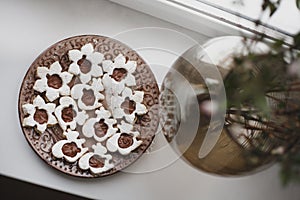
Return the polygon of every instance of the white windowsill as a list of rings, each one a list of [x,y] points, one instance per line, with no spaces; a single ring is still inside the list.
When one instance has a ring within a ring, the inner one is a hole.
[[[173,23],[203,34],[205,34],[210,37],[214,37],[222,35],[254,34],[262,32],[272,38],[284,38],[286,42],[291,43],[291,35],[299,31],[300,27],[299,20],[300,22],[300,14],[295,5],[292,5],[290,0],[284,0],[281,6],[271,19],[267,21],[265,15],[262,20],[267,23],[267,27],[263,26],[256,27],[253,21],[258,18],[260,6],[258,8],[254,5],[261,5],[261,0],[244,0],[244,5],[243,7],[236,5],[236,7],[231,7],[230,0],[219,3],[222,7],[217,8],[211,5],[210,4],[217,5],[218,0],[209,1],[197,0],[129,0],[109,0],[114,2],[133,9],[137,10]],[[237,9],[247,17],[245,18],[239,17],[235,14]],[[231,13],[226,11],[231,9]]]

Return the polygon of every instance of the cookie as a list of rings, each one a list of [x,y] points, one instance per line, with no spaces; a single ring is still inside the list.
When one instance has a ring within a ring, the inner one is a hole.
[[[144,94],[142,91],[137,91],[133,92],[130,88],[126,87],[122,91],[121,95],[113,95],[111,98],[111,107],[113,114],[113,115],[116,119],[120,119],[125,118],[127,122],[131,123],[135,123],[134,122],[137,116],[142,115],[147,113],[147,109],[145,105],[142,103]]]
[[[128,166],[141,156],[144,151],[150,146],[158,126],[158,102],[159,90],[154,76],[149,67],[137,53],[118,41],[107,37],[92,35],[86,35],[65,39],[51,46],[34,61],[24,78],[20,91],[19,100],[19,114],[23,132],[29,143],[38,155],[51,166],[67,174],[82,177],[100,177],[113,174]]]
[[[104,89],[102,85],[102,81],[99,77],[98,79],[94,78],[92,81],[91,85],[87,84],[78,84],[74,85],[71,91],[71,97],[76,100],[78,100],[78,107],[83,110],[93,110],[103,105],[99,101],[105,98],[103,94],[100,92],[104,90]]]
[[[94,151],[86,154],[81,157],[78,164],[81,169],[85,170],[89,170],[94,174],[98,174],[109,170],[115,166],[111,163],[112,156],[109,154],[105,154],[107,153],[107,149],[99,143],[96,143],[98,144],[92,146],[92,147]]]
[[[69,95],[70,93],[70,89],[68,85],[72,79],[73,75],[67,72],[62,72],[62,68],[59,62],[57,61],[52,64],[51,64],[49,69],[46,67],[42,66],[37,68],[37,77],[39,77],[39,79],[35,81],[33,88],[35,90],[41,93],[46,91],[46,96],[48,100],[52,102],[53,101],[57,99],[60,95]]]
[[[60,140],[53,145],[52,150],[52,154],[57,158],[63,158],[67,161],[71,163],[75,162],[76,161],[83,155],[88,151],[88,148],[82,146],[84,145],[85,139],[80,139],[78,138],[79,134],[77,131],[73,131],[69,129],[65,132],[63,134],[66,138],[67,139]]]
[[[135,86],[136,84],[135,78],[132,73],[134,73],[136,69],[136,61],[134,61],[126,60],[125,56],[121,54],[120,54],[113,60],[115,61],[107,60],[103,61],[103,70],[108,73],[106,73],[103,78],[103,83],[107,91],[108,91],[113,94],[120,94],[126,85],[127,86]]]
[[[141,145],[142,141],[136,139],[140,134],[139,132],[135,131],[133,131],[133,126],[130,124],[126,123],[123,121],[118,125],[119,131],[119,132],[113,135],[108,139],[106,144],[107,148],[110,152],[114,152],[118,151],[119,153],[123,155],[127,155],[130,153],[140,145]]]
[[[88,83],[91,79],[93,77],[98,77],[102,75],[103,73],[102,68],[98,66],[102,61],[104,57],[103,54],[94,51],[94,46],[90,43],[83,45],[80,50],[76,49],[70,50],[68,54],[70,60],[73,61],[68,70],[68,72],[73,73],[71,74],[79,75],[79,78],[82,83]]]
[[[103,107],[101,107],[100,110],[96,110],[95,112],[97,116],[98,117],[88,119],[86,123],[83,125],[82,130],[83,135],[88,138],[93,137],[96,141],[101,142],[102,142],[116,133],[118,129],[114,127],[117,123],[117,119],[112,118],[110,111],[107,110]]]
[[[66,131],[68,127],[69,128],[72,130],[75,130],[77,124],[82,125],[83,125],[88,118],[89,117],[83,109],[83,111],[79,111],[77,105],[77,104],[73,98],[64,96],[65,97],[61,97],[59,101],[59,107],[58,105],[55,109],[55,115],[59,124],[63,131]]]
[[[45,103],[44,99],[40,96],[38,96],[34,99],[32,104],[30,103],[24,104],[22,105],[23,113],[28,116],[24,118],[22,124],[25,128],[26,126],[31,127],[35,127],[38,132],[40,133],[44,133],[46,129],[49,125],[55,125],[57,122],[57,120],[53,115],[56,105],[52,103]]]

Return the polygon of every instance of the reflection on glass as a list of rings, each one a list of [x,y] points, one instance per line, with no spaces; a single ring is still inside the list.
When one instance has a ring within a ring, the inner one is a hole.
[[[164,80],[161,91],[161,124],[166,138],[175,151],[182,156],[184,160],[192,166],[210,173],[222,175],[240,175],[252,173],[266,167],[273,160],[269,157],[249,155],[249,151],[236,141],[224,126],[226,113],[225,108],[226,96],[223,82],[232,68],[232,58],[237,52],[243,54],[247,52],[242,46],[242,38],[238,37],[225,37],[211,40],[202,46],[196,46],[190,49],[181,56],[174,64]],[[264,51],[266,46],[258,46],[256,51]]]

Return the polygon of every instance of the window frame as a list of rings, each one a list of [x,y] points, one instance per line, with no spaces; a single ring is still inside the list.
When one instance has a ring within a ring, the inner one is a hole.
[[[291,44],[292,42],[292,35],[284,31],[266,24],[261,24],[257,26],[254,19],[237,15],[237,13],[231,12],[219,6],[214,5],[201,0],[128,0],[109,0],[122,5],[159,18],[164,20],[211,37],[214,37],[226,35],[246,35],[248,36],[256,34],[265,34],[268,39],[284,39],[286,43]]]

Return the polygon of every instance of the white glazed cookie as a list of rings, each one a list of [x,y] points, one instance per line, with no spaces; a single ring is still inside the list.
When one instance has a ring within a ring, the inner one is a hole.
[[[117,151],[122,155],[127,155],[143,143],[141,142],[143,141],[137,140],[137,138],[140,134],[136,131],[132,131],[133,127],[131,124],[126,123],[123,121],[118,126],[118,128],[121,130],[119,131],[121,132],[117,133],[107,140],[106,145],[107,149],[111,152],[115,152]]]
[[[135,78],[132,73],[135,72],[137,64],[135,61],[126,61],[126,57],[121,54],[120,54],[114,59],[113,63],[111,60],[107,60],[103,61],[102,65],[103,67],[103,71],[107,72],[103,77],[103,84],[107,93],[112,94],[120,94],[126,85],[127,86],[135,86],[136,84]]]
[[[112,96],[111,98],[112,112],[114,118],[119,119],[125,117],[126,121],[130,123],[132,123],[135,121],[136,115],[140,115],[145,114],[147,113],[147,109],[145,105],[141,103],[143,102],[144,92],[140,91],[134,91],[134,95],[131,89],[127,87],[126,86],[121,95],[122,96]]]
[[[114,167],[114,165],[110,163],[112,156],[108,154],[105,153],[107,153],[107,149],[99,143],[98,142],[97,144],[92,146],[93,150],[94,148],[94,152],[91,152],[87,153],[80,158],[78,164],[81,169],[86,170],[90,169],[91,172],[95,174],[98,174],[107,171],[112,168]]]
[[[80,112],[78,110],[76,102],[70,97],[61,97],[59,101],[60,105],[55,109],[55,115],[58,121],[61,128],[62,128],[64,132],[68,127],[73,130],[76,128],[77,122],[79,125],[83,125],[88,117],[88,116],[84,110]]]
[[[57,61],[52,64],[51,65],[49,69],[46,67],[38,67],[37,70],[37,75],[40,79],[36,80],[36,81],[33,87],[34,89],[35,90],[41,93],[46,91],[46,96],[48,100],[52,102],[53,101],[57,99],[60,95],[64,96],[66,95],[70,95],[70,89],[68,85],[72,79],[73,75],[67,72],[62,72],[62,68],[58,61]]]
[[[24,104],[22,107],[23,110],[25,115],[29,115],[29,116],[23,119],[23,126],[34,127],[36,127],[37,131],[41,133],[44,133],[47,127],[48,126],[57,124],[57,120],[56,119],[53,115],[52,113],[54,112],[56,105],[53,103],[45,103],[45,102],[41,96],[38,96],[34,99],[32,104]]]
[[[75,75],[79,75],[79,79],[80,79],[82,83],[88,83],[91,79],[93,77],[98,77],[102,76],[103,72],[101,67],[99,66],[104,58],[103,54],[94,51],[93,45],[89,43],[83,46],[82,46],[81,50],[70,50],[68,53],[70,60],[74,62],[70,65],[70,66],[68,71],[73,74]]]
[[[77,131],[73,131],[69,129],[65,132],[63,133],[66,138],[65,140],[60,140],[52,146],[52,153],[54,157],[59,158],[63,158],[69,162],[73,163],[74,162],[79,159],[82,155],[88,151],[88,148],[85,148],[82,146],[85,141],[85,139],[78,139],[79,134]]]
[[[93,78],[92,84],[90,85],[84,84],[80,84],[74,85],[72,89],[71,90],[71,97],[74,99],[78,100],[78,107],[83,110],[92,110],[98,108],[102,105],[99,101],[104,99],[104,95],[100,92],[104,90],[100,77],[99,79]]]
[[[101,107],[100,110],[96,110],[95,112],[97,116],[96,118],[89,118],[83,126],[82,131],[83,135],[89,138],[93,136],[95,140],[99,142],[103,142],[104,141],[111,136],[116,133],[118,129],[113,127],[117,122],[116,120],[111,118],[111,113],[103,107]]]

